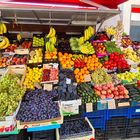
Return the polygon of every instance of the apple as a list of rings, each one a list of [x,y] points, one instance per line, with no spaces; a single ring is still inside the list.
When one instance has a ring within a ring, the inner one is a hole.
[[[106,97],[105,95],[101,95],[100,97],[103,101],[104,99],[105,101]]]
[[[104,95],[106,95],[106,91],[105,92],[104,90],[100,92]]]
[[[100,91],[96,91],[96,93],[99,97],[101,94],[101,92]]]

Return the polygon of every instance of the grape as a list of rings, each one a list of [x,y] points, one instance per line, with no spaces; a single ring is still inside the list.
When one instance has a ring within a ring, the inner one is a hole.
[[[0,79],[0,118],[2,119],[5,117],[3,116],[11,115],[16,109],[25,92],[25,90],[19,86],[17,82],[19,79],[17,75],[13,75],[9,74],[4,76]]]
[[[57,103],[53,101],[53,98],[57,96],[57,94],[56,90],[50,91],[44,91],[41,89],[37,89],[32,91],[27,91],[22,101],[21,106],[17,115],[17,120],[19,120],[23,122],[39,121],[44,120],[60,117],[59,107]]]

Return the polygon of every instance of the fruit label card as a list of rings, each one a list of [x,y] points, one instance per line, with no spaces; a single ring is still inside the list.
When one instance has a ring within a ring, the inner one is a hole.
[[[93,104],[91,103],[86,103],[86,112],[93,112]]]
[[[128,102],[124,102],[122,103],[118,103],[118,107],[123,107],[130,106],[130,103]]]
[[[27,49],[15,49],[15,54],[21,54],[19,55],[29,54],[29,50]]]
[[[116,106],[115,101],[116,100],[112,99],[107,101],[108,103],[108,109],[116,109]]]
[[[44,84],[44,90],[51,91],[52,91],[53,87],[53,84]]]
[[[67,78],[66,79],[66,84],[71,84],[71,79]]]
[[[84,76],[84,81],[86,82],[90,82],[91,81],[91,77],[90,74]]]

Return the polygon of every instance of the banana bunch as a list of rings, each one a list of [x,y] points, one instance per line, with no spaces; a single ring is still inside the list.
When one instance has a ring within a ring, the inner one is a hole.
[[[22,38],[21,34],[17,34],[17,39],[19,42]]]
[[[84,41],[86,41],[90,39],[90,38],[95,32],[93,28],[94,27],[89,26],[84,32]]]
[[[10,43],[8,38],[7,37],[3,37],[2,41],[0,43],[0,50],[5,49],[8,47]]]
[[[56,36],[56,30],[52,27],[51,26],[49,33],[46,37],[47,38],[50,40],[47,42],[46,43],[46,51],[47,53],[56,51],[55,45],[57,40],[55,34]]]
[[[105,28],[106,33],[109,35],[115,35],[116,33],[116,28],[112,26],[110,27]]]
[[[49,32],[47,36],[45,37],[48,38],[55,37],[56,33],[56,30],[52,27],[51,27]]]
[[[95,52],[95,51],[92,45],[88,40],[87,42],[85,42],[82,46],[81,44],[80,49],[81,53],[86,54],[94,54]]]
[[[54,52],[56,51],[56,47],[55,49],[54,43],[53,45],[52,43],[48,41],[47,43],[46,41],[46,51],[47,53]]]
[[[0,25],[0,34],[8,33],[7,32],[7,28],[5,24],[1,22]]]

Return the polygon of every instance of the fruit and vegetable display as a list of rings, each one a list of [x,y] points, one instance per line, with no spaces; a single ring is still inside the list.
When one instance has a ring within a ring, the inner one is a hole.
[[[120,48],[118,47],[117,46],[116,42],[111,41],[108,41],[104,42],[104,45],[106,50],[109,54],[115,52],[119,53],[118,54],[122,53]]]
[[[60,51],[58,54],[58,55],[60,63],[63,69],[64,67],[64,69],[67,68],[69,69],[73,67],[74,63],[72,60],[72,54],[64,53],[63,55]]]
[[[121,45],[120,40],[122,36],[122,26],[120,26],[121,30],[119,34],[119,24],[115,27],[111,26],[109,28],[105,28],[105,31],[96,33],[94,28],[92,26],[86,27],[81,36],[77,35],[57,34],[55,27],[50,27],[49,33],[38,35],[34,35],[32,38],[23,40],[18,34],[16,42],[9,36],[5,34],[7,29],[0,22],[0,32],[1,36],[0,45],[0,67],[3,72],[2,74],[0,70],[0,80],[0,119],[4,119],[5,116],[10,115],[19,107],[18,115],[16,115],[17,125],[17,129],[21,125],[27,123],[27,127],[36,127],[33,125],[39,121],[42,121],[38,124],[41,126],[41,122],[48,124],[62,124],[60,130],[60,137],[82,133],[90,132],[91,130],[87,123],[84,119],[80,119],[71,121],[65,121],[66,118],[69,118],[68,114],[71,115],[82,113],[84,106],[90,110],[99,110],[98,106],[100,101],[107,102],[111,99],[115,102],[119,99],[133,101],[139,101],[140,97],[140,66],[139,64],[140,58],[137,50],[130,42],[127,48]],[[27,66],[24,71],[24,72],[17,67],[22,67],[22,65]],[[13,65],[15,66],[15,70],[13,71],[8,68]],[[132,66],[130,61],[137,65]],[[17,50],[22,50],[19,55]],[[59,121],[55,121],[56,117]],[[62,108],[62,101],[64,105]],[[61,117],[63,113],[64,118]],[[95,105],[94,109],[91,108]],[[18,124],[19,120],[21,124]],[[63,118],[64,122],[62,125]],[[20,74],[15,74],[17,72]],[[54,119],[54,121],[50,120]]]
[[[57,89],[58,94],[59,98],[61,101],[65,101],[79,99],[79,97],[76,90],[76,85],[73,84],[73,79],[70,80],[70,82],[67,82],[68,78],[69,80],[69,76],[71,77],[73,75],[66,76],[68,75],[66,74],[68,73],[63,73],[63,71],[60,71],[59,74],[59,80],[60,78],[59,87]]]
[[[14,52],[14,50],[18,48],[18,45],[16,44],[9,44],[9,45],[5,50],[5,52]]]
[[[33,38],[33,47],[43,47],[45,44],[44,38],[43,37],[39,37],[35,36]]]
[[[24,49],[30,49],[32,44],[32,42],[30,41],[23,41],[22,45],[21,43],[21,48]]]
[[[11,61],[11,65],[23,65],[27,63],[27,58],[28,60],[27,55],[21,55],[15,54],[17,55],[14,55]]]
[[[106,49],[103,42],[101,42],[95,41],[97,42],[93,42],[93,45],[95,49],[96,54],[99,55],[106,55]]]
[[[30,52],[30,57],[28,62],[30,63],[28,64],[37,63],[42,63],[43,61],[43,53],[41,48],[33,50]]]
[[[135,51],[131,48],[127,48],[123,50],[123,52],[125,56],[126,59],[129,59],[133,61],[134,62],[140,62],[140,58]]]
[[[117,74],[117,77],[121,80],[125,81],[129,83],[130,82],[134,82],[138,80],[140,80],[140,71],[134,72],[136,73],[130,72],[125,71],[127,72],[123,73]]]
[[[125,85],[126,88],[129,92],[129,96],[130,95],[132,101],[140,101],[140,92],[136,86],[132,84],[133,85]]]
[[[20,86],[17,81],[19,80],[18,76],[9,74],[6,75],[1,78],[0,79],[0,119],[4,119],[5,116],[12,115],[18,106],[19,103],[23,96],[25,92],[25,91],[26,90],[21,87]]]
[[[11,57],[1,57],[0,60],[0,68],[2,68],[8,66],[10,64],[7,63],[10,58]]]
[[[44,64],[43,67],[42,78],[42,82],[46,82],[59,80],[58,79],[58,64],[56,63],[52,63],[48,64]]]
[[[111,77],[104,68],[100,69],[96,69],[91,75],[93,84],[94,83],[95,84],[105,84],[112,83],[112,78]]]
[[[100,98],[101,99],[103,100],[108,98],[121,99],[125,98],[129,98],[129,94],[128,96],[129,93],[127,89],[122,85],[119,85],[115,86],[111,83],[112,84],[99,85],[95,85],[94,88],[96,95],[98,95]]]
[[[29,68],[28,66],[27,70],[24,82],[23,84],[25,88],[30,89],[34,89],[35,86],[33,85],[37,82],[41,82],[42,78],[42,68],[38,69],[40,68]]]
[[[55,118],[60,117],[60,112],[58,104],[59,103],[55,103],[52,99],[54,94],[51,94],[51,92],[56,92],[54,91],[48,92],[41,89],[36,89],[38,90],[30,91],[26,92],[26,93],[21,103],[21,105],[19,111],[17,115],[17,120],[20,120],[22,122],[31,122],[38,121],[47,120]]]
[[[63,139],[64,139],[68,137],[73,137],[79,135],[85,134],[89,135],[91,132],[92,134],[92,130],[88,123],[84,118],[82,119],[83,118],[79,118],[77,119],[65,120],[60,129],[60,138]]]
[[[120,71],[123,70],[127,69],[126,70],[130,68],[130,67],[126,60],[125,61],[125,56],[123,54],[119,54],[115,52],[113,53],[112,53],[109,55],[109,59],[108,60],[104,62],[103,66],[107,69],[110,70],[112,70],[116,68]]]
[[[82,97],[82,102],[85,103],[96,103],[98,99],[98,98],[95,92],[94,91],[93,89],[92,91],[92,86],[91,85],[86,83],[81,83],[83,84],[79,84],[77,87],[77,92],[80,97]]]

